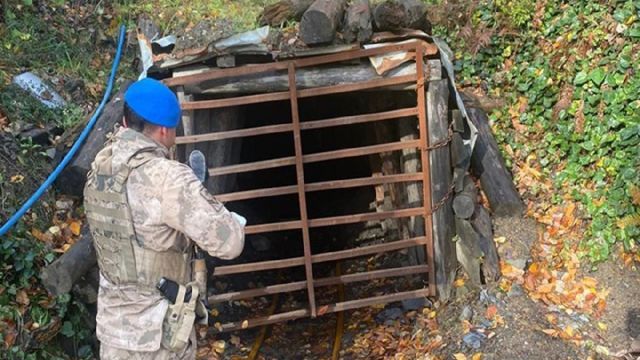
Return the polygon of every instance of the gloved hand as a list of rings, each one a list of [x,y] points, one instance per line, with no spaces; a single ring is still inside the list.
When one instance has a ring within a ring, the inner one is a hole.
[[[231,214],[236,221],[241,224],[242,227],[246,226],[247,220],[242,216],[234,212],[231,212]]]

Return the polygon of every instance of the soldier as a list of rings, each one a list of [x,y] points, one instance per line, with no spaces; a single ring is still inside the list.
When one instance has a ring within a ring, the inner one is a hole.
[[[176,127],[181,116],[180,105],[171,90],[156,80],[144,79],[132,84],[124,96],[124,121],[96,157],[85,188],[85,209],[96,249],[100,273],[97,320],[97,336],[101,344],[100,355],[101,359],[194,359],[196,351],[194,320],[197,314],[206,316],[206,312],[198,298],[198,288],[192,281],[191,263],[195,245],[215,257],[231,259],[240,255],[244,246],[244,218],[229,211],[207,191],[188,166],[168,159],[169,148],[175,144]],[[157,287],[161,279],[180,285],[174,304],[161,294]]]

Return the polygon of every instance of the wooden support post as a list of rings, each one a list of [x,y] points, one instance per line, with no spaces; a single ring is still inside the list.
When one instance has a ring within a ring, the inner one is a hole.
[[[480,242],[480,236],[474,229],[469,220],[455,218],[455,225],[459,239],[456,243],[456,249],[457,259],[468,274],[472,282],[476,285],[481,285],[481,275],[480,277],[481,260],[483,253],[479,246]]]
[[[329,43],[334,40],[337,28],[342,21],[346,0],[316,0],[305,12],[300,23],[300,38],[308,45],[313,45]]]
[[[468,175],[464,177],[463,184],[463,191],[457,192],[454,197],[452,206],[455,214],[457,218],[464,219],[469,219],[474,213],[477,202],[477,190],[472,178]]]
[[[354,42],[363,43],[369,40],[373,34],[372,23],[372,14],[369,0],[353,0],[346,10],[343,32],[342,31],[343,37],[347,43],[352,43]]]
[[[181,120],[182,120],[183,134],[185,136],[193,135],[194,131],[193,110],[183,110]],[[193,96],[185,94],[184,86],[179,86],[176,91],[179,102],[182,103],[193,100]],[[186,160],[189,155],[194,148],[194,144],[185,144],[184,150],[185,148],[184,159]]]
[[[494,281],[498,279],[500,275],[499,261],[497,249],[493,238],[492,223],[488,212],[481,204],[476,204],[474,215],[471,219],[471,223],[478,235],[479,246],[483,253],[482,270],[485,281]]]
[[[450,198],[432,215],[436,273],[436,280],[439,297],[445,301],[449,298],[456,272],[456,252],[455,245],[452,240],[454,235],[454,220]],[[429,64],[431,77],[428,82],[427,97],[426,101],[427,111],[429,144],[434,144],[448,139],[449,87],[447,77],[442,75],[442,67],[439,60],[429,60]],[[452,183],[450,154],[448,146],[429,150],[431,178],[431,206],[436,206],[449,192]]]

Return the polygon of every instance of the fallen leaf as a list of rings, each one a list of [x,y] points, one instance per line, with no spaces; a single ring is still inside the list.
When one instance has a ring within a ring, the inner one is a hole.
[[[486,318],[492,321],[497,313],[497,308],[495,305],[491,305],[487,308],[486,313]]]
[[[548,335],[553,337],[557,337],[559,332],[557,331],[559,330],[551,329],[543,329],[542,332]]]
[[[324,305],[319,308],[317,314],[319,316],[326,314],[329,308],[329,306],[328,305]]]
[[[456,280],[455,279],[454,286],[457,287],[461,287],[465,284],[465,280],[461,278]]]
[[[598,321],[597,325],[600,330],[605,331],[609,328],[608,327],[605,323],[599,322]]]
[[[234,346],[239,347],[241,343],[240,337],[239,337],[235,335],[231,335],[229,342],[234,345]]]
[[[224,331],[223,330],[222,324],[219,322],[215,322],[214,327],[220,332]]]
[[[218,340],[213,343],[213,347],[216,353],[222,354],[225,350],[226,346],[226,342],[223,340]]]
[[[480,353],[476,353],[472,356],[472,360],[480,360],[482,359],[482,355],[484,354]]]
[[[216,309],[214,308],[210,310],[209,315],[212,317],[217,317],[219,315],[219,311]]]
[[[80,235],[81,226],[79,222],[77,221],[71,221],[73,222],[69,223],[69,229],[71,230],[72,234],[76,236]]]
[[[29,305],[30,301],[28,296],[25,290],[19,290],[16,295],[16,301],[20,304],[25,305]]]
[[[249,325],[248,320],[244,320],[241,325],[241,328],[244,329],[248,328]]]
[[[597,281],[595,278],[589,277],[584,277],[582,280],[582,282],[585,286],[589,287],[594,288],[597,286]]]
[[[610,354],[609,350],[608,348],[601,345],[597,345],[595,349],[597,353],[605,356],[609,356]]]
[[[455,359],[456,360],[465,360],[468,358],[462,353],[455,353],[457,354],[453,354],[453,355]]]
[[[506,242],[506,237],[502,236],[494,238],[494,241],[499,244],[502,244]]]
[[[22,183],[24,179],[24,176],[19,174],[17,175],[15,175],[10,178],[10,182],[13,183]]]

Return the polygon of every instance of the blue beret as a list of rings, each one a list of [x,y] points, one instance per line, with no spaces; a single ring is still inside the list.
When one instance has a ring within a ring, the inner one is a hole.
[[[152,124],[169,128],[173,128],[177,127],[181,114],[180,105],[175,95],[169,88],[159,81],[148,78],[134,82],[125,93],[124,98],[125,102],[134,113],[146,121]]]

